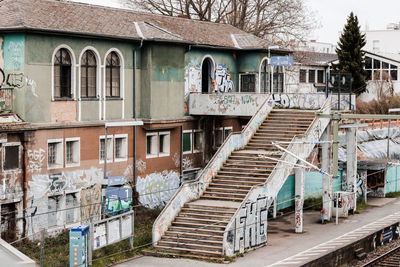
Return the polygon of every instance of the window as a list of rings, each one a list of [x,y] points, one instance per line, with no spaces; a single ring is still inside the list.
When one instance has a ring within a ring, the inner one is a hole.
[[[63,140],[61,139],[55,139],[53,140],[48,140],[47,156],[48,160],[48,169],[62,168],[63,166]]]
[[[185,130],[183,133],[183,154],[187,154],[192,152],[192,130]]]
[[[4,171],[11,170],[19,169],[20,167],[20,163],[19,165],[20,159],[19,155],[20,147],[19,145],[3,145],[3,169]]]
[[[80,138],[67,138],[65,142],[65,147],[66,151],[65,155],[66,161],[66,167],[80,166]]]
[[[101,136],[100,139],[100,163],[104,162],[105,155],[107,152],[107,162],[112,162],[113,156],[113,142],[112,144],[113,137],[108,135],[107,138],[107,151],[105,151],[105,136]]]
[[[255,74],[241,74],[240,77],[241,77],[240,84],[240,91],[243,92],[255,92]]]
[[[169,156],[170,152],[170,132],[160,132],[159,135],[159,156]]]
[[[308,82],[311,83],[315,83],[315,70],[309,70],[309,77]]]
[[[95,54],[90,50],[86,50],[81,59],[81,97],[84,98],[94,98],[97,96],[96,93],[96,78],[97,64]]]
[[[193,133],[193,153],[199,152],[202,151],[202,131],[200,130],[194,130]]]
[[[300,69],[300,78],[299,76],[300,83],[306,83],[307,71],[308,70]]]
[[[116,52],[110,52],[107,57],[106,60],[106,96],[109,97],[120,97],[120,61],[119,57]]]
[[[125,135],[116,135],[115,134],[114,139],[115,145],[114,143],[115,150],[114,148],[115,154],[115,161],[126,161],[128,157],[127,149],[128,147],[127,134],[123,134]]]
[[[324,70],[318,70],[317,73],[317,83],[324,83]]]
[[[273,89],[274,93],[282,93],[283,91],[283,67],[281,66],[276,66],[274,67],[273,80]]]
[[[61,48],[56,52],[54,59],[54,98],[72,98],[71,91],[71,77],[72,73],[71,71],[72,67],[70,54],[67,49]]]
[[[224,140],[226,140],[231,132],[232,132],[232,127],[225,127],[224,130]]]
[[[158,157],[157,148],[158,144],[157,143],[158,132],[154,132],[152,133],[147,133],[146,136],[146,158]]]
[[[48,197],[48,227],[58,226],[57,225],[57,218],[58,212],[60,209],[60,202],[61,196],[50,196],[52,197]]]
[[[75,213],[77,205],[78,207],[78,202],[77,198],[76,193],[69,193],[71,194],[66,194],[66,198],[65,199],[66,203],[65,208],[66,206],[66,224],[70,224],[75,222],[78,220],[76,212]]]
[[[223,138],[223,128],[217,128],[219,129],[215,129],[215,141],[214,139],[215,147],[219,148],[222,144],[224,139]]]
[[[260,93],[270,93],[271,84],[270,83],[270,66],[267,59],[263,60],[263,61],[261,65],[260,74]]]
[[[365,57],[365,68],[367,72],[367,76],[366,79],[369,80],[374,79],[372,80],[386,81],[391,79],[392,80],[397,80],[398,73],[397,72],[398,67],[387,62],[372,58],[368,57]]]

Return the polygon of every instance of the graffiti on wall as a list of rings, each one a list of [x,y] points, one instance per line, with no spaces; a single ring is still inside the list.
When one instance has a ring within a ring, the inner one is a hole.
[[[303,93],[305,94],[272,94],[272,97],[276,104],[288,108],[292,108],[311,109],[315,110],[316,109],[320,109],[326,101],[326,96],[323,94],[309,94]],[[349,95],[341,95],[340,101],[341,109],[349,109]],[[337,101],[337,96],[332,96],[331,103],[333,109],[337,109],[338,104]],[[352,110],[356,107],[352,104]]]
[[[357,173],[358,173],[357,178],[356,188],[357,198],[361,197],[362,198],[366,197],[367,191],[367,171],[365,170],[358,170]]]
[[[92,186],[81,190],[80,197],[81,202],[80,203],[81,209],[80,207],[81,220],[86,220],[93,216],[100,215],[101,213],[101,186],[100,184],[96,184]]]
[[[25,82],[25,78],[23,73],[11,73],[7,75],[6,84],[11,87],[21,88],[24,86]]]
[[[28,150],[27,156],[28,158],[28,164],[27,168],[28,172],[34,173],[35,172],[41,172],[42,168],[46,155],[44,150],[40,148],[41,149],[35,150]]]
[[[174,163],[176,168],[178,168],[180,165],[180,155],[176,152],[172,158],[172,159]]]
[[[180,185],[180,181],[179,174],[173,171],[164,171],[161,173],[154,173],[150,174],[145,177],[138,176],[136,186],[136,190],[139,195],[139,202],[143,205],[152,209],[162,207],[168,202]]]
[[[66,190],[75,190],[80,188],[89,186],[97,183],[101,183],[103,176],[103,171],[98,168],[92,167],[91,169],[85,170],[79,170],[66,172],[62,172],[55,174],[38,174],[32,175],[32,181],[29,181],[28,184],[29,189],[28,194],[30,198],[37,199],[47,195],[52,195],[62,193]]]
[[[375,249],[380,246],[382,246],[390,242],[399,238],[400,234],[400,227],[399,223],[395,223],[397,224],[392,225],[381,230],[375,233],[373,239],[373,248]]]
[[[23,70],[24,68],[24,36],[22,35],[13,35],[15,36],[10,36],[4,39],[3,48],[4,57],[5,65],[5,69],[10,71],[17,70]]]
[[[139,173],[145,173],[146,169],[146,162],[142,161],[144,160],[138,159],[140,160],[136,160],[136,168]]]
[[[255,201],[248,201],[239,212],[227,235],[227,240],[230,245],[234,248],[234,252],[244,252],[244,250],[262,245],[267,242],[267,224],[268,208],[272,201],[269,197],[263,195],[259,195]]]
[[[201,92],[201,69],[200,65],[196,64],[189,64],[189,65],[185,67],[184,78],[184,94],[185,96],[184,101],[184,105],[185,115],[188,115],[189,109],[189,96],[190,92]]]
[[[218,87],[214,90],[221,93],[228,92],[233,92],[234,88],[229,69],[223,64],[217,64],[215,72],[215,77],[216,87]]]
[[[184,157],[186,158],[183,158],[182,162],[182,166],[183,170],[187,170],[192,168],[192,164],[193,164],[191,159],[188,157]]]

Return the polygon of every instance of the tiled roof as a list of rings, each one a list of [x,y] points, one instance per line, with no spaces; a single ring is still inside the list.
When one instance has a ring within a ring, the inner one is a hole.
[[[136,12],[128,10],[65,1],[45,0],[2,0],[0,4],[0,30],[9,30],[20,29],[37,30],[51,32],[66,32],[72,34],[96,35],[115,38],[138,39],[167,41],[186,42],[202,45],[207,45],[225,47],[236,47],[232,36],[238,36],[239,48],[265,48],[267,45],[265,41],[230,25],[173,17]]]
[[[296,51],[294,54],[294,60],[296,63],[300,63],[301,65],[316,66],[326,66],[331,62],[337,60],[338,58],[336,54],[326,53],[315,52],[305,51]]]

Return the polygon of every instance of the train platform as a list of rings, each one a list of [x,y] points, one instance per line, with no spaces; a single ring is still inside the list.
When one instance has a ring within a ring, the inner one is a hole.
[[[371,207],[344,218],[339,218],[339,224],[335,224],[334,217],[331,222],[325,224],[321,224],[320,215],[319,211],[304,211],[304,223],[303,228],[304,232],[300,234],[295,234],[294,214],[284,215],[268,221],[268,242],[266,246],[248,252],[242,257],[238,257],[227,266],[259,266],[263,267],[272,266],[300,266],[309,263],[330,253],[351,244],[395,223],[400,222],[400,198],[386,199],[369,199],[368,203]],[[198,261],[180,258],[161,258],[148,256],[144,256],[116,265],[120,267],[137,266],[149,267],[156,266],[171,266],[175,267],[198,266],[221,266],[221,264]]]

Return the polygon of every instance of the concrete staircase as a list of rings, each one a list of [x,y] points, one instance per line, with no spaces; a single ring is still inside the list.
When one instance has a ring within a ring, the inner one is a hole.
[[[246,197],[253,187],[265,184],[276,166],[278,161],[284,154],[271,143],[281,141],[287,142],[292,141],[295,136],[305,134],[315,118],[315,111],[272,109],[265,119],[242,149],[234,151],[229,155],[207,185],[199,198],[184,204],[168,228],[154,247],[157,251],[171,255],[221,260],[224,255],[223,239],[228,225],[234,218]],[[286,177],[275,177],[275,179],[286,179]],[[288,143],[281,146],[287,148]]]

